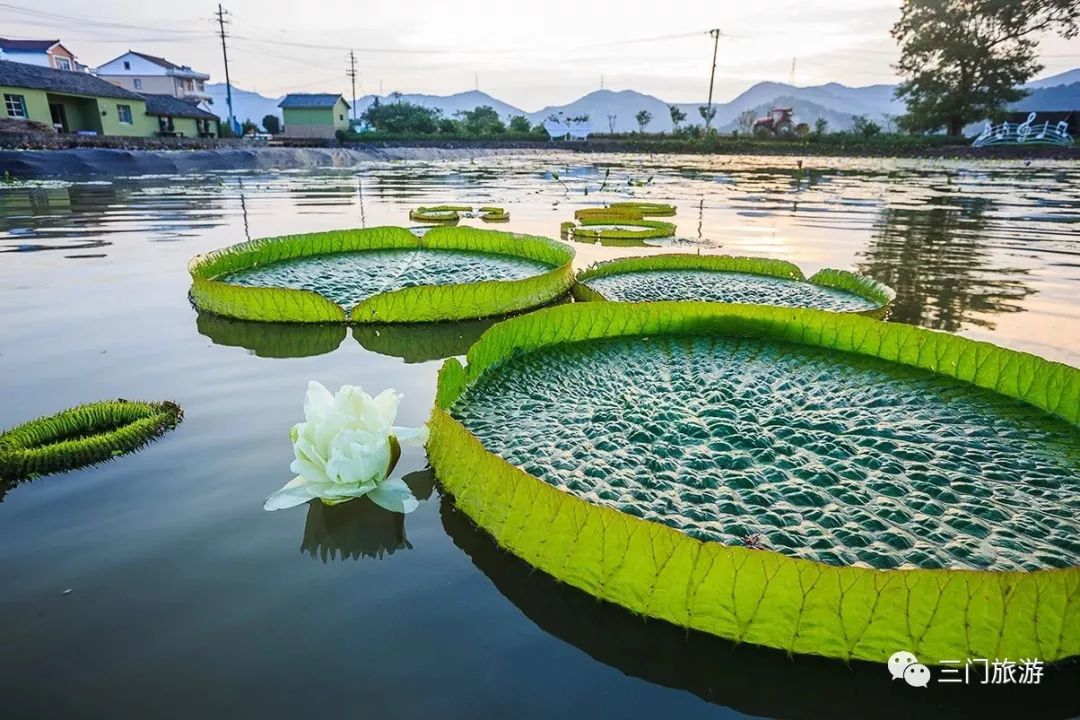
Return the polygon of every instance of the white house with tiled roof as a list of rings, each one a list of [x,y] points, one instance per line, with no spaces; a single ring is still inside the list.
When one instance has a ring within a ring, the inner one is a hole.
[[[135,92],[167,95],[193,102],[211,102],[211,97],[205,90],[205,82],[211,77],[207,74],[195,71],[188,66],[178,65],[163,58],[129,50],[128,52],[98,67],[95,73],[100,77],[121,87]]]
[[[59,40],[20,40],[4,38],[0,38],[0,60],[15,62],[62,70],[80,70],[84,68],[77,63],[75,55],[61,44]]]

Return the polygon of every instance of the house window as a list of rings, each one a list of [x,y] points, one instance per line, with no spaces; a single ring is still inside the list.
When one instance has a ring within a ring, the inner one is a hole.
[[[117,104],[117,111],[118,121],[123,124],[132,124],[132,115],[131,108],[129,105]]]
[[[7,115],[11,118],[16,118],[27,119],[27,113],[25,99],[23,95],[5,94],[4,98]]]
[[[137,90],[142,88],[142,83],[141,79],[135,78],[133,81],[134,88]]]
[[[71,70],[72,66],[71,62],[68,58],[56,56],[53,57],[56,69],[67,70]]]
[[[344,120],[344,116],[343,114],[339,114],[339,121],[343,121]]]
[[[123,65],[124,70],[130,70],[131,66],[129,61],[125,61],[124,60]]]

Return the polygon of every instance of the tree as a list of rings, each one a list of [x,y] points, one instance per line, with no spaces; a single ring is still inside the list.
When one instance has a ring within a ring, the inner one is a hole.
[[[1075,0],[905,0],[898,20],[890,32],[901,46],[901,56],[896,68],[905,79],[897,88],[897,97],[906,100],[907,114],[901,119],[900,126],[914,132],[936,131],[943,127],[952,135],[960,135],[966,124],[999,115],[1008,104],[1022,99],[1027,93],[1020,86],[1043,68],[1037,61],[1038,36],[1054,30],[1067,39],[1075,37],[1079,29],[1080,4]]]
[[[445,134],[452,134],[457,133],[460,129],[459,124],[454,120],[450,118],[442,118],[437,122],[438,132]]]
[[[757,115],[755,111],[750,109],[740,112],[737,118],[737,123],[741,134],[751,134]]]
[[[607,116],[609,131],[609,133],[614,134],[616,125],[617,115],[609,114]]]
[[[814,131],[816,135],[821,136],[825,135],[828,131],[829,122],[823,117],[818,117],[815,123],[814,127]]]
[[[276,115],[268,114],[262,120],[262,126],[266,132],[275,135],[281,133],[280,120]]]
[[[651,121],[653,116],[649,111],[644,109],[635,114],[635,119],[639,127],[639,132],[644,133],[646,127]]]
[[[258,127],[255,122],[249,118],[244,120],[241,124],[241,134],[243,135],[254,134],[258,132]]]
[[[531,126],[528,119],[524,116],[517,115],[510,118],[509,125],[509,130],[513,132],[524,133],[530,132]]]
[[[502,121],[494,108],[485,105],[477,107],[470,111],[459,111],[456,115],[459,119],[463,128],[468,134],[480,135],[503,134],[506,130],[506,126]]]
[[[711,107],[707,105],[698,106],[698,111],[704,122],[707,129],[710,129],[711,124],[717,113],[717,109],[715,106]]]
[[[376,100],[361,114],[361,119],[377,131],[398,134],[430,134],[436,132],[441,114],[439,110],[401,101],[390,103],[380,103]]]
[[[669,109],[671,120],[673,125],[673,129],[677,131],[681,122],[685,121],[687,116],[685,112],[675,105],[670,105]]]
[[[871,137],[880,133],[881,129],[880,125],[872,121],[865,115],[852,115],[853,129],[855,133],[867,137]]]

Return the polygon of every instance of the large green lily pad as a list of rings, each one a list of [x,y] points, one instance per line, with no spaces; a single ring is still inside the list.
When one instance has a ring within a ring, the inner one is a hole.
[[[291,236],[253,241],[195,258],[189,267],[193,280],[192,295],[198,309],[245,320],[293,322],[423,322],[480,318],[513,313],[543,305],[563,295],[572,283],[572,250],[560,243],[544,238],[470,228],[438,227],[418,237],[404,228],[383,227]]]
[[[697,303],[589,303],[538,312],[494,326],[469,352],[467,368],[450,359],[441,373],[428,457],[460,508],[508,550],[562,581],[643,614],[733,639],[798,652],[882,661],[902,647],[930,664],[962,657],[1038,657],[1048,661],[1080,654],[1080,552],[1072,523],[1080,506],[1077,422],[1080,414],[1080,370],[1036,357],[957,337],[853,315],[775,307]]]
[[[823,270],[807,280],[799,268],[788,262],[764,258],[677,254],[664,254],[620,259],[597,264],[580,273],[573,293],[578,299],[641,302],[672,300],[691,300],[814,308],[842,312],[878,313],[896,297],[891,289],[869,278],[840,270]]]

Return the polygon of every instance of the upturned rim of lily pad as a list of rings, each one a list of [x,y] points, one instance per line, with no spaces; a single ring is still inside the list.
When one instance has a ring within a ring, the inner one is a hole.
[[[883,316],[897,295],[892,288],[871,278],[850,271],[826,268],[807,278],[799,267],[789,261],[761,257],[675,253],[629,257],[595,263],[577,274],[572,293],[577,301],[615,301],[586,283],[590,280],[614,275],[663,271],[701,271],[758,275],[811,284],[846,292],[874,303],[874,307],[850,312],[878,317]]]
[[[402,227],[388,226],[294,235],[254,240],[193,257],[188,267],[192,279],[191,298],[198,309],[237,319],[268,322],[333,323],[402,323],[465,320],[507,315],[542,306],[566,294],[573,284],[573,248],[549,238],[468,227],[437,227],[419,236]],[[458,250],[509,256],[538,262],[552,268],[546,272],[521,279],[415,286],[378,293],[347,309],[315,292],[295,288],[240,286],[221,280],[230,273],[299,258],[341,253],[389,249]]]
[[[494,325],[468,352],[466,365],[452,357],[440,369],[436,402],[429,424],[428,457],[442,486],[454,496],[456,505],[506,550],[558,580],[638,614],[735,640],[797,653],[885,662],[899,647],[915,653],[924,664],[938,664],[964,657],[1036,657],[1049,662],[1080,655],[1080,567],[1031,571],[920,569],[881,570],[855,566],[841,567],[761,549],[697,540],[671,527],[600,506],[548,484],[486,449],[450,412],[455,402],[489,370],[513,357],[547,347],[601,338],[676,335],[736,336],[776,340],[868,356],[933,372],[1022,401],[1080,426],[1080,368],[962,337],[856,315],[782,307],[695,302],[649,303],[581,303],[542,310]]]

